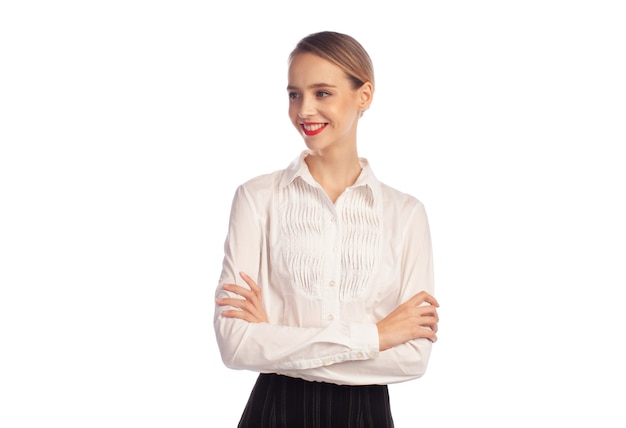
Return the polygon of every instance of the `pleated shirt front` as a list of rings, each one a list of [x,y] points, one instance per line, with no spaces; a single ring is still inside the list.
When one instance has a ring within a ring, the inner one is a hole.
[[[426,339],[417,339],[383,352],[379,351],[376,323],[422,289],[433,294],[432,252],[428,222],[423,204],[414,197],[394,189],[377,180],[367,160],[360,158],[362,170],[357,180],[333,203],[311,175],[304,160],[309,153],[305,150],[285,169],[254,178],[238,187],[233,200],[221,276],[216,293],[217,297],[235,296],[223,290],[222,285],[228,283],[244,284],[238,272],[245,272],[253,278],[261,288],[269,323],[253,323],[221,316],[224,307],[216,306],[214,322],[217,339],[223,361],[229,367],[347,385],[385,384],[404,381],[421,376],[426,368],[432,344]]]

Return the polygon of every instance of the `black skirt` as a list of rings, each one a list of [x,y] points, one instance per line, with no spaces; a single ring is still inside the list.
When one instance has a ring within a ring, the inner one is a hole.
[[[252,391],[238,426],[240,428],[389,428],[394,426],[390,408],[388,389],[386,385],[344,386],[329,383],[311,382],[275,374],[260,374]]]

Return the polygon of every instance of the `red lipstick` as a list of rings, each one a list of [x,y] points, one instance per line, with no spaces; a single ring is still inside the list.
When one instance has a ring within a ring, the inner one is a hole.
[[[300,125],[305,135],[310,136],[316,135],[322,132],[328,124],[326,123],[301,123]]]

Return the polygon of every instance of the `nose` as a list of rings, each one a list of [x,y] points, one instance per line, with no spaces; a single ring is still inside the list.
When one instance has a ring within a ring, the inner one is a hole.
[[[301,119],[305,119],[314,115],[316,111],[315,100],[308,96],[303,96],[300,100],[297,116]]]

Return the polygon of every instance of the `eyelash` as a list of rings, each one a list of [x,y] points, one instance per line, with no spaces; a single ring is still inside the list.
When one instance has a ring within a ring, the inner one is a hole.
[[[327,97],[331,95],[328,91],[324,91],[322,90],[316,92],[316,96],[319,98],[323,98]],[[288,96],[290,100],[294,100],[301,97],[301,94],[294,92],[290,92],[289,91]]]

